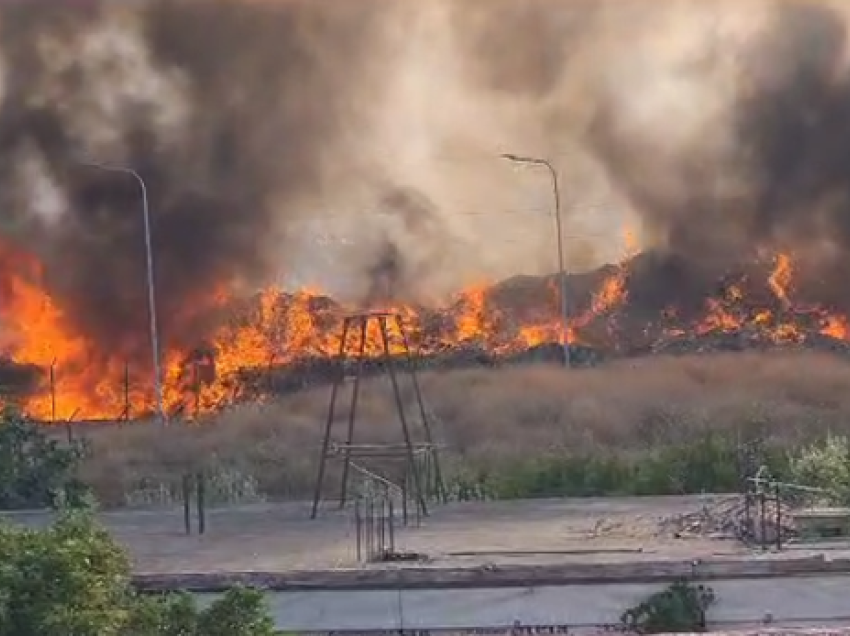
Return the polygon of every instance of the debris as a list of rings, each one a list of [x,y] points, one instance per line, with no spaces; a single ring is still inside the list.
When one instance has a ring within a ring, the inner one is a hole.
[[[670,517],[662,521],[660,533],[683,539],[695,537],[736,540],[760,543],[776,541],[777,525],[777,513],[775,500],[769,499],[764,502],[764,515],[758,502],[752,500],[749,506],[744,495],[734,495],[705,505],[696,511]],[[791,507],[781,502],[779,511],[780,529],[780,536],[783,542],[798,536]]]

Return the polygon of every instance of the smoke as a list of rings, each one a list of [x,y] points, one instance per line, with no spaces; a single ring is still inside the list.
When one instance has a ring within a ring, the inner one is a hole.
[[[843,167],[850,146],[847,141],[848,103],[845,17],[824,3],[770,2],[725,9],[712,16],[715,6],[692,7],[690,17],[703,33],[704,41],[691,51],[681,51],[671,58],[671,66],[656,63],[651,72],[639,75],[644,81],[630,100],[625,97],[630,85],[619,84],[602,100],[590,131],[591,144],[604,159],[616,182],[628,194],[662,248],[712,272],[751,257],[761,248],[784,248],[812,254],[826,243],[838,242],[842,260],[847,261],[848,182]],[[662,82],[678,89],[667,93],[667,108],[646,109],[649,101],[659,97]],[[658,124],[664,116],[671,122],[666,128]]]
[[[761,51],[749,70],[754,88],[745,97],[737,114],[735,128],[751,156],[754,193],[753,211],[743,230],[756,240],[766,240],[785,245],[801,254],[807,265],[810,282],[823,299],[840,306],[847,306],[844,282],[850,271],[850,176],[846,168],[850,159],[850,67],[848,55],[848,16],[845,8],[796,3],[776,13],[770,30],[763,39]]]
[[[842,305],[841,280],[850,270],[850,181],[845,170],[850,153],[850,69],[847,64],[847,16],[827,3],[776,1],[728,6],[696,3],[677,17],[674,25],[680,34],[692,33],[678,48],[665,47],[666,61],[655,48],[638,43],[629,63],[622,54],[610,67],[641,81],[615,81],[603,92],[589,132],[589,145],[600,155],[613,178],[632,201],[661,249],[673,257],[682,259],[703,279],[734,269],[761,252],[792,251],[806,280],[802,287],[822,301]]]
[[[386,187],[386,192],[377,209],[385,218],[381,233],[376,235],[376,245],[370,257],[371,263],[365,269],[368,273],[368,287],[364,296],[366,306],[389,302],[394,300],[421,301],[423,297],[422,281],[429,281],[429,272],[451,269],[447,259],[452,250],[444,245],[447,234],[447,230],[435,204],[422,193],[412,189]],[[416,249],[403,250],[402,246],[416,245]]]
[[[132,168],[144,179],[150,208],[160,322],[170,344],[186,343],[197,337],[195,317],[201,317],[212,292],[223,284],[263,282],[280,263],[282,249],[297,217],[308,215],[301,202],[324,187],[324,167],[330,154],[345,156],[345,129],[358,125],[357,94],[369,90],[369,43],[381,2],[357,10],[308,1],[257,3],[217,0],[157,1],[142,3],[91,2],[87,8],[65,3],[5,3],[0,11],[3,93],[0,115],[0,193],[3,239],[39,254],[51,292],[78,329],[106,348],[132,355],[147,322],[144,234],[140,186],[131,175],[87,165],[90,161]]]
[[[848,14],[842,3],[788,0],[648,2],[582,2],[560,3],[495,1],[485,2],[454,3],[456,24],[467,33],[469,78],[495,97],[527,100],[534,105],[528,110],[553,142],[535,147],[542,156],[558,157],[558,146],[574,149],[557,163],[565,180],[581,171],[577,164],[588,156],[595,158],[609,185],[641,223],[649,245],[664,254],[654,271],[661,286],[671,282],[669,271],[689,272],[684,281],[697,285],[717,278],[758,256],[780,250],[792,252],[821,301],[839,302],[841,281],[850,270],[850,182],[846,168],[850,154],[850,72],[847,43]]]
[[[84,165],[86,160],[131,167],[143,177],[149,195],[160,319],[169,343],[193,342],[213,289],[222,284],[254,284],[300,269],[359,300],[437,296],[472,280],[555,269],[551,190],[546,172],[521,170],[499,158],[505,152],[549,158],[560,174],[568,264],[575,268],[618,256],[623,223],[640,223],[650,245],[697,275],[712,276],[766,247],[794,248],[817,273],[850,271],[850,180],[845,171],[850,152],[846,16],[829,3],[786,0],[648,2],[644,0],[436,0],[426,3],[373,0],[349,3],[314,0],[153,0],[120,6],[105,1],[71,6],[20,1],[0,7],[0,233],[3,241],[36,253],[45,265],[50,289],[77,328],[105,346],[132,355],[146,322],[145,258],[139,185],[131,176]],[[312,227],[331,228],[337,216],[342,240],[304,248]]]

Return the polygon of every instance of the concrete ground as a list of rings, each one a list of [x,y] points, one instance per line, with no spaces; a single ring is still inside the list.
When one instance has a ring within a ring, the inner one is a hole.
[[[559,632],[600,634],[606,626],[617,626],[624,611],[639,604],[661,587],[645,584],[604,585],[455,590],[400,590],[331,592],[311,591],[268,594],[269,606],[279,628],[296,633],[347,630],[368,632],[373,630],[456,631],[489,628],[509,628],[513,625],[557,627]],[[770,626],[774,627],[844,625],[850,624],[850,611],[846,602],[849,577],[831,576],[728,581],[712,581],[711,586],[719,600],[708,612],[709,626],[712,630]]]
[[[735,541],[704,538],[674,539],[669,532],[660,532],[660,521],[672,516],[695,511],[718,498],[712,496],[576,499],[498,502],[480,502],[435,506],[419,527],[399,528],[396,539],[397,550],[425,553],[431,567],[458,567],[505,563],[541,563],[638,560],[744,554],[747,550]],[[307,503],[276,503],[208,510],[207,532],[203,537],[184,535],[182,509],[109,512],[100,517],[116,538],[130,550],[138,573],[310,570],[356,566],[354,522],[351,510],[341,511],[326,503],[317,520],[310,520]],[[23,523],[40,524],[50,519],[46,513],[17,513],[9,516]]]
[[[750,551],[733,539],[675,538],[662,522],[674,516],[695,512],[723,497],[695,497],[618,498],[471,503],[436,507],[420,526],[398,530],[397,548],[427,554],[433,568],[457,568],[503,564],[599,563],[672,560],[681,561],[718,556],[748,555]],[[531,585],[484,589],[418,589],[269,591],[267,598],[278,629],[302,633],[414,629],[433,634],[481,632],[488,629],[507,634],[513,625],[527,626],[527,633],[551,633],[554,628],[572,633],[598,634],[602,626],[615,624],[623,610],[638,603],[660,588],[661,583],[615,583],[565,585],[560,587]],[[255,505],[209,511],[206,536],[185,536],[181,509],[102,513],[102,521],[133,556],[136,572],[152,574],[264,571],[322,570],[356,566],[352,512],[325,508],[317,520],[309,520],[309,504],[290,503]],[[720,599],[708,616],[713,629],[752,627],[768,621],[774,627],[847,624],[850,618],[845,602],[850,574],[832,574],[737,580],[714,580],[711,584]],[[792,548],[780,555],[754,555],[755,559],[795,558],[806,552],[825,552],[826,545]],[[49,523],[50,514],[37,512],[6,515],[17,522],[35,525]],[[845,545],[831,549],[833,558],[850,554]],[[201,595],[202,602],[209,602],[215,595]]]

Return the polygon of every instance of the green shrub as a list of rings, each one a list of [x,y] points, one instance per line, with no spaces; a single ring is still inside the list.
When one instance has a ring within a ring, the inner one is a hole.
[[[205,610],[200,612],[193,596],[184,592],[176,592],[158,596],[140,596],[135,599],[125,632],[126,636],[275,636],[274,622],[268,614],[262,591],[238,587],[230,590]]]
[[[643,602],[623,613],[621,621],[626,632],[640,634],[683,633],[706,632],[706,611],[717,601],[713,589],[700,585],[693,585],[686,581],[677,581],[665,590],[653,594]]]
[[[84,447],[78,443],[62,444],[47,437],[43,428],[14,410],[8,408],[0,412],[0,509],[8,510],[54,506],[57,495],[61,495],[64,500],[74,500],[84,495],[86,489],[75,477],[78,466],[84,455]]]
[[[569,496],[573,497],[663,495],[733,492],[740,488],[738,445],[732,441],[717,435],[709,435],[686,445],[662,447],[643,452],[596,455],[574,455],[560,454],[531,458],[520,462],[504,463],[480,472],[477,478],[481,483],[477,489],[492,498],[509,499]],[[786,475],[788,471],[786,454],[767,448],[763,459],[774,475]],[[471,472],[468,468],[462,483],[467,485]]]
[[[850,505],[850,441],[846,437],[829,435],[824,441],[810,445],[800,450],[798,454],[790,458],[790,472],[793,480],[802,485],[821,489],[825,491],[820,499],[822,503],[844,506]]]
[[[129,581],[129,563],[123,551],[117,547],[105,531],[94,524],[91,515],[84,511],[65,511],[51,528],[40,530],[3,526],[0,532],[0,636],[107,636],[120,634],[128,616],[128,608],[125,602]]]
[[[220,599],[199,615],[197,636],[271,636],[275,634],[274,623],[267,611],[263,593],[257,590],[241,588],[235,588],[230,590]]]
[[[130,587],[130,565],[126,554],[95,521],[91,511],[84,509],[62,511],[53,526],[42,530],[0,525],[0,636],[271,636],[275,632],[261,592],[239,588],[231,590],[202,612],[198,609],[192,596],[180,592],[158,596],[139,596]]]

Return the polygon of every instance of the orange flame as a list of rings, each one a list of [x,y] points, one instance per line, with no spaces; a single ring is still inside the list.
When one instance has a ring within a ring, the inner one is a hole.
[[[791,284],[793,273],[793,268],[790,256],[786,254],[780,254],[777,256],[775,268],[768,279],[768,283],[775,296],[782,302],[783,306],[788,307],[791,305],[788,295],[788,290]]]
[[[123,359],[103,354],[94,343],[73,329],[60,304],[45,291],[37,261],[0,245],[0,262],[8,273],[0,293],[0,344],[3,354],[16,361],[55,371],[56,390],[52,392],[46,381],[41,390],[23,399],[23,408],[34,417],[45,420],[61,420],[77,416],[87,419],[116,419],[130,404],[133,417],[153,408],[150,372],[143,363],[129,371]],[[207,336],[207,350],[183,351],[166,347],[163,353],[165,405],[170,411],[183,408],[187,414],[211,411],[239,397],[242,373],[309,357],[334,355],[340,350],[343,315],[315,290],[302,290],[291,295],[272,288],[262,291],[250,314],[237,316]],[[675,307],[670,307],[661,318],[669,334],[731,332],[753,329],[778,342],[796,342],[805,337],[804,321],[815,321],[815,333],[850,341],[850,320],[818,308],[801,313],[792,300],[795,266],[790,255],[780,253],[766,282],[780,306],[753,307],[740,284],[729,285],[720,298],[708,299],[704,317],[692,325],[684,325]],[[426,353],[453,346],[475,344],[497,351],[512,351],[560,340],[562,325],[558,311],[550,311],[546,318],[515,325],[489,305],[485,284],[476,285],[462,292],[450,311],[439,312],[440,326],[435,330],[423,328],[423,321],[430,315],[415,307],[403,305],[387,308],[401,315],[411,347]],[[581,342],[584,330],[592,324],[610,324],[628,301],[628,266],[624,262],[600,283],[584,309],[573,316],[568,325],[569,343]],[[362,346],[367,356],[382,353],[383,341],[373,323]],[[232,300],[222,289],[212,293],[207,305],[226,307]],[[638,252],[634,234],[626,233],[627,257]],[[395,332],[389,346],[393,353],[403,352],[403,344]],[[348,351],[359,349],[358,333],[346,338]],[[550,282],[555,299],[561,292],[555,279]]]

